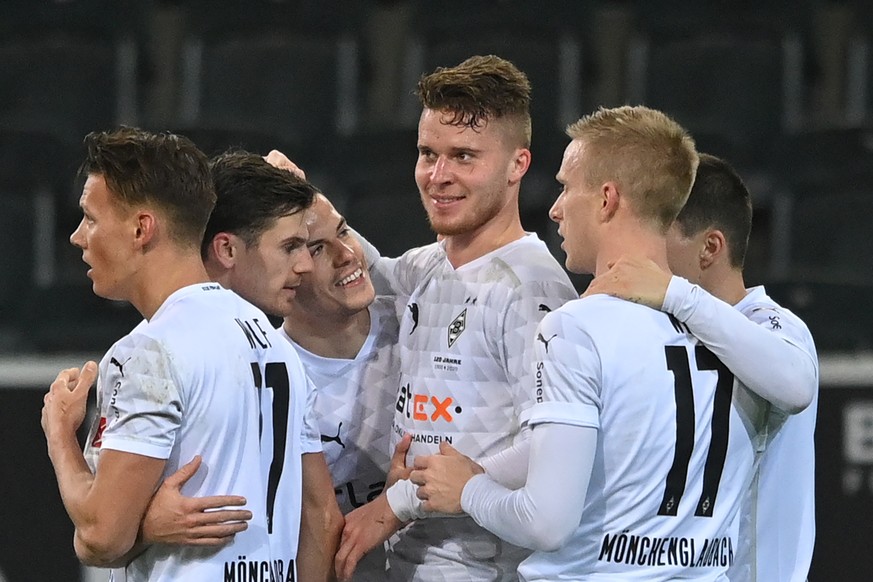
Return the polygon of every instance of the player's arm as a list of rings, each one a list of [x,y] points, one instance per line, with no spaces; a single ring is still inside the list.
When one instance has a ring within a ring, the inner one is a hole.
[[[206,546],[221,546],[231,541],[236,534],[247,529],[247,521],[253,518],[250,510],[228,508],[245,506],[247,502],[245,497],[233,495],[198,497],[186,497],[181,492],[182,487],[200,468],[202,458],[198,455],[175,473],[166,478],[151,500],[141,525],[139,540],[145,545],[157,543],[177,545]]]
[[[735,377],[755,393],[789,414],[795,414],[804,410],[812,401],[818,388],[818,377],[815,353],[809,352],[801,338],[806,331],[793,328],[792,319],[781,317],[774,326],[768,316],[779,314],[771,309],[747,317],[730,305],[711,295],[701,288],[679,277],[672,277],[666,293],[663,310],[671,313],[686,324],[691,332],[725,364]]]
[[[420,281],[435,267],[435,263],[427,259],[429,246],[414,248],[406,252],[401,257],[391,258],[382,256],[378,250],[357,231],[353,231],[362,246],[373,284],[378,295],[399,296],[410,296]]]
[[[546,315],[537,330],[548,342],[537,341],[534,347],[534,361],[538,376],[529,389],[537,396],[530,411],[531,437],[523,487],[514,491],[500,484],[482,470],[476,471],[462,455],[438,455],[416,459],[411,479],[419,484],[418,496],[426,500],[425,509],[441,511],[465,511],[482,526],[510,542],[545,551],[552,551],[560,547],[579,525],[596,450],[599,422],[601,369],[598,354],[592,340],[567,312],[560,311]],[[518,457],[506,456],[503,463],[513,464]]]
[[[564,545],[580,523],[595,455],[597,440],[597,428],[553,423],[544,423],[534,427],[531,437],[529,461],[524,486],[516,490],[509,489],[494,480],[476,464],[447,445],[441,446],[441,454],[417,458],[411,478],[418,486],[418,495],[424,502],[424,510],[452,513],[466,512],[480,525],[510,543],[541,551],[555,551]]]
[[[323,453],[304,453],[302,457],[303,487],[303,496],[297,565],[298,575],[301,580],[314,581],[325,581],[334,579],[334,561],[343,527],[343,516],[338,507],[332,481]]]
[[[789,414],[801,412],[810,404],[818,388],[816,356],[807,349],[803,337],[809,333],[804,329],[796,329],[788,318],[783,318],[784,325],[777,328],[769,324],[769,318],[763,313],[751,320],[730,305],[711,295],[701,288],[669,273],[651,262],[643,263],[621,259],[606,272],[593,280],[585,294],[604,293],[619,297],[670,313],[688,326],[689,330],[727,366],[734,376],[751,390]]]
[[[87,394],[96,377],[97,366],[89,361],[82,370],[72,369],[62,371],[53,383],[44,400],[42,424],[47,440],[49,456],[55,471],[62,500],[75,528],[74,547],[77,555],[83,563],[96,566],[113,566],[134,548],[141,519],[164,470],[165,460],[114,450],[103,450],[100,455],[96,472],[92,474],[79,448],[75,433],[84,418]]]
[[[569,285],[556,281],[530,281],[516,288],[507,307],[500,315],[500,321],[494,323],[496,331],[492,336],[499,339],[493,348],[499,352],[508,382],[513,388],[513,399],[520,421],[524,425],[531,402],[529,389],[535,383],[535,370],[532,363],[535,357],[535,346],[538,326],[547,313],[576,297],[576,292]],[[493,479],[504,486],[515,490],[525,483],[529,452],[529,430],[523,425],[512,446],[489,457],[477,460]],[[414,484],[409,481],[399,481],[396,485],[386,490],[386,500],[396,516],[403,522],[435,516],[423,508]]]

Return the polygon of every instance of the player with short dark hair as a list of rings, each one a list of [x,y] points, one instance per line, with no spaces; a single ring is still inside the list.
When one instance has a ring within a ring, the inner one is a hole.
[[[114,344],[101,361],[97,399],[98,416],[82,454],[75,434],[84,417],[86,396],[98,370],[94,363],[61,372],[46,396],[42,422],[65,506],[75,526],[74,546],[80,559],[87,564],[122,567],[127,580],[217,579],[232,573],[256,571],[281,579],[293,572],[300,524],[300,454],[305,398],[287,362],[297,357],[275,331],[262,311],[210,280],[200,257],[200,244],[215,197],[206,157],[186,138],[126,128],[88,135],[83,173],[87,175],[80,203],[84,216],[70,241],[82,250],[96,295],[129,302],[146,318],[132,332]],[[197,496],[218,494],[230,489],[246,498],[251,515],[250,527],[219,549],[154,545],[143,548],[136,543],[144,514],[158,484],[196,454],[209,469],[188,483],[187,492]],[[267,414],[258,393],[270,389],[285,396],[275,398]],[[270,470],[263,470],[267,454],[272,461]]]

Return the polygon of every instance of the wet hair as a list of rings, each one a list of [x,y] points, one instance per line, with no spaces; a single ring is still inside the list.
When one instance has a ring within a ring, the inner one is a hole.
[[[200,250],[204,260],[215,235],[223,231],[239,236],[247,246],[257,246],[262,234],[274,225],[279,218],[303,211],[311,206],[318,191],[312,184],[288,171],[272,166],[259,155],[243,151],[231,151],[213,158],[209,164],[217,196],[215,208],[209,220]]]
[[[209,172],[207,158],[188,138],[170,133],[154,133],[131,127],[122,127],[116,130],[90,133],[84,139],[86,154],[79,170],[80,175],[99,175],[103,177],[110,192],[126,210],[142,205],[155,206],[168,218],[168,234],[177,244],[197,248],[200,244],[207,221],[215,203],[215,194]]]
[[[505,120],[521,147],[530,147],[531,135],[531,119],[530,114],[531,86],[527,76],[509,61],[493,55],[471,57],[453,67],[440,67],[431,73],[420,77],[417,92],[423,108],[453,113],[450,124],[473,129],[479,129],[490,120]]]

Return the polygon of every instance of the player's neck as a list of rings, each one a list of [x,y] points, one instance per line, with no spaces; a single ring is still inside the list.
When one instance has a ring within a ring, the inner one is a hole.
[[[720,272],[712,271],[706,272],[701,278],[700,285],[708,292],[714,296],[731,305],[736,305],[746,296],[747,292],[743,275],[741,270],[724,265],[719,267]]]
[[[168,297],[181,288],[210,281],[197,249],[186,250],[171,248],[153,249],[151,258],[143,262],[136,274],[137,282],[129,302],[136,308],[145,319],[151,319]]]
[[[610,233],[611,235],[601,238],[596,260],[595,275],[599,275],[607,271],[610,265],[622,257],[633,257],[650,260],[665,270],[669,270],[667,258],[666,239],[663,235],[643,226],[625,229],[620,232]]]
[[[309,352],[325,358],[342,359],[354,359],[360,351],[369,335],[370,327],[370,313],[368,307],[349,317],[336,319],[320,317],[312,317],[304,316],[300,317],[290,316],[285,318],[283,329],[297,344]]]
[[[463,234],[445,236],[445,248],[448,259],[454,268],[458,268],[523,237],[524,233],[517,211],[503,216],[499,215],[479,228]]]

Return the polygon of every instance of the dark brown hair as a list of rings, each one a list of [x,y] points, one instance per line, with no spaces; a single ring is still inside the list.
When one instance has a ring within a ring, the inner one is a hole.
[[[530,146],[531,132],[530,104],[531,96],[531,86],[527,76],[509,61],[493,55],[472,57],[453,67],[439,67],[432,73],[422,76],[418,84],[417,93],[424,108],[454,113],[450,124],[478,129],[491,119],[503,119],[509,121],[517,132],[520,145],[526,148]]]
[[[122,127],[113,131],[93,132],[85,137],[86,156],[79,170],[80,175],[99,175],[103,177],[109,190],[121,205],[128,209],[141,205],[154,205],[168,218],[168,234],[178,245],[199,247],[207,221],[215,203],[215,195],[209,173],[207,158],[188,138],[168,133],[153,133],[132,127]]]

